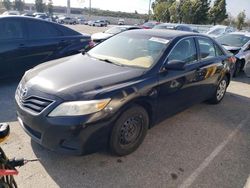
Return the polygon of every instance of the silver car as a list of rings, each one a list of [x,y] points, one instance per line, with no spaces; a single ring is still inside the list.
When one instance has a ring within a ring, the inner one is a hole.
[[[225,47],[224,48],[233,53],[237,59],[237,61],[235,65],[234,74],[233,76],[236,76],[243,70],[248,77],[250,77],[250,32],[232,32],[234,33],[227,34],[217,38],[216,40],[221,44]]]

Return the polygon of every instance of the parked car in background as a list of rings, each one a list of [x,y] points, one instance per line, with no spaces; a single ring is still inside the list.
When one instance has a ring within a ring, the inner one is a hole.
[[[45,13],[39,12],[35,12],[34,14],[33,12],[33,17],[35,17],[40,15],[47,16],[47,14]]]
[[[79,53],[79,50],[83,49],[88,46],[91,40],[90,36],[81,34],[64,26],[55,23],[42,20],[34,18],[22,16],[1,16],[0,21],[0,78],[10,77],[23,74],[27,70],[43,62],[50,60],[55,59],[74,54]]]
[[[124,25],[125,24],[125,20],[123,19],[119,19],[117,24],[120,25]]]
[[[90,19],[87,23],[87,25],[92,26],[94,26],[95,21],[91,20]]]
[[[217,25],[210,28],[210,29],[206,34],[213,38],[216,38],[225,34],[230,33],[235,31],[235,29],[233,27],[220,25]]]
[[[109,147],[112,153],[121,156],[128,155],[137,149],[143,141],[149,128],[153,127],[156,123],[181,111],[194,104],[205,101],[215,104],[222,102],[231,78],[230,71],[233,55],[225,50],[211,38],[198,34],[176,31],[145,30],[141,29],[121,33],[97,45],[84,55],[80,54],[46,63],[36,67],[25,74],[18,87],[15,96],[16,100],[18,121],[26,133],[36,142],[51,150],[71,154],[82,154],[91,153],[101,149]]]
[[[52,18],[46,15],[39,15],[35,16],[35,18],[42,19],[47,21],[52,22]]]
[[[120,26],[116,26],[112,27],[109,29],[103,32],[93,34],[91,37],[93,42],[95,43],[99,43],[111,37],[112,36],[117,34],[128,30],[140,29],[142,28],[138,26],[128,25],[124,25]]]
[[[98,20],[94,22],[93,26],[102,27],[107,27],[108,24],[107,23],[105,20]]]
[[[63,24],[67,24],[74,25],[78,23],[77,19],[76,18],[68,17],[64,17],[66,16],[62,17],[59,17],[57,21],[58,23]]]
[[[85,21],[84,17],[78,17],[77,20],[78,24],[84,24],[86,20]]]
[[[153,27],[153,29],[164,29],[173,30],[177,30],[189,32],[193,32],[198,33],[198,31],[194,30],[189,26],[185,24],[181,24],[167,23],[161,23],[163,24],[159,24]]]
[[[141,27],[144,29],[151,29],[157,25],[161,23],[159,22],[151,21],[153,22],[148,22],[144,23]]]
[[[248,32],[231,32],[233,33],[226,34],[216,39],[220,44],[224,46],[224,48],[233,53],[237,59],[233,75],[236,76],[243,70],[249,78],[250,76],[250,33]]]
[[[24,13],[23,12],[22,16],[34,17],[33,14],[34,13],[28,12]]]
[[[20,12],[18,11],[6,11],[1,15],[20,15]]]

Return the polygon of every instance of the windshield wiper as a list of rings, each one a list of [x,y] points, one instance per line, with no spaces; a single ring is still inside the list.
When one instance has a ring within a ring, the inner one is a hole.
[[[225,44],[222,43],[221,45],[228,46],[229,46],[231,45]]]
[[[119,63],[116,61],[115,61],[108,59],[100,59],[98,60],[103,61],[107,63],[113,64],[119,66],[125,66],[123,64]]]

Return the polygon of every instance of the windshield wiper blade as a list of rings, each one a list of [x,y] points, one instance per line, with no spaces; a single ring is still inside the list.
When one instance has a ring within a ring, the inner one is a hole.
[[[231,46],[227,44],[222,43],[224,44],[220,44],[226,46]]]
[[[124,66],[124,65],[115,61],[108,59],[98,59],[100,60],[108,63],[113,64],[120,66]]]

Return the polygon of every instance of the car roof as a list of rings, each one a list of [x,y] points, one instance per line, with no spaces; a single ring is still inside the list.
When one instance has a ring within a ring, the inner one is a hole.
[[[177,37],[181,37],[196,36],[200,36],[208,38],[210,38],[209,36],[197,33],[188,32],[176,30],[157,29],[140,29],[138,30],[134,30],[126,31],[126,33],[130,32],[131,33],[142,35],[147,35],[157,37],[164,38],[169,40],[173,39]]]
[[[236,32],[232,32],[228,34],[242,35],[249,37],[250,37],[250,32],[243,32],[240,31]]]
[[[49,22],[44,20],[43,20],[32,17],[30,17],[19,15],[0,15],[0,19],[7,19],[5,18],[11,19],[15,18],[16,19],[26,19],[29,20],[27,19],[31,20],[42,21]]]

